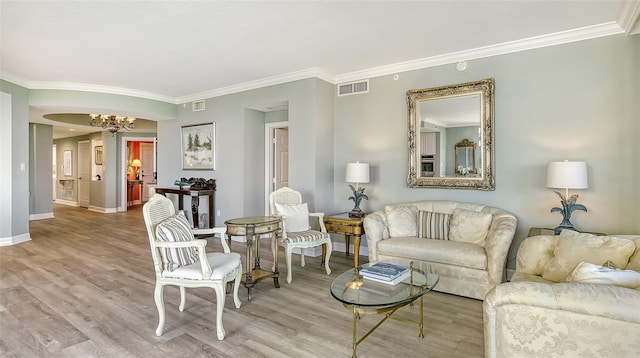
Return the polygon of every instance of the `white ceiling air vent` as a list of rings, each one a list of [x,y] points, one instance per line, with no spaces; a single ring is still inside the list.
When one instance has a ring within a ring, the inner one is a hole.
[[[192,110],[193,112],[197,111],[201,111],[205,110],[205,101],[203,100],[199,100],[201,101],[196,101],[192,102]]]
[[[355,82],[339,84],[337,97],[355,94],[368,93],[369,91],[369,79]]]

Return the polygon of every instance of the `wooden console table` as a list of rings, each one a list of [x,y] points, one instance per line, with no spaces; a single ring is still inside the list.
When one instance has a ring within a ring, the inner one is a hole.
[[[278,276],[279,278],[277,254],[275,255],[274,262],[274,271],[263,270],[260,266],[259,236],[263,234],[272,234],[272,240],[276,239],[280,228],[281,218],[274,216],[257,216],[255,217],[250,217],[231,219],[225,222],[227,228],[226,232],[229,242],[232,236],[242,236],[246,237],[247,248],[246,249],[246,267],[245,272],[242,277],[242,283],[248,290],[248,301],[252,300],[251,288],[259,281],[269,277],[273,277],[275,287],[279,288]]]
[[[156,187],[155,192],[166,197],[166,193],[178,195],[178,210],[184,210],[184,196],[188,196],[191,197],[191,208],[194,227],[199,229],[199,196],[208,196],[209,216],[209,228],[215,227],[215,215],[214,217],[215,204],[214,199],[215,189],[181,188],[176,187],[170,188],[164,188]]]
[[[361,237],[365,232],[364,231],[363,222],[364,218],[353,218],[349,217],[348,213],[340,213],[324,216],[324,222],[327,232],[345,235],[346,252],[346,256],[349,256],[350,244],[350,237],[354,235],[354,266],[359,267],[359,256]]]

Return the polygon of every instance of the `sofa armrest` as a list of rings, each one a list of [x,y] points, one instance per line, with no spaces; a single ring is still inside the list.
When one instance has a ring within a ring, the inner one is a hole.
[[[505,269],[508,252],[515,234],[517,223],[517,219],[512,215],[502,215],[493,219],[492,223],[485,242],[485,248],[487,255],[487,269],[490,282],[497,284],[504,282],[506,279]]]
[[[389,238],[389,232],[385,213],[382,211],[377,211],[370,214],[366,215],[363,221],[363,225],[367,242],[369,254],[369,262],[377,262],[377,242],[381,240]]]

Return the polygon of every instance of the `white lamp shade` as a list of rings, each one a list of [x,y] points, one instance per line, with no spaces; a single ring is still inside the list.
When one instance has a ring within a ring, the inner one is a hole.
[[[141,167],[141,163],[140,159],[134,159],[131,164],[132,167]]]
[[[587,163],[583,161],[560,161],[558,162],[549,162],[547,170],[547,180],[546,184],[548,188],[580,189],[588,189]]]
[[[357,183],[369,183],[369,163],[364,163],[356,162],[354,163],[347,163],[346,170],[346,182]]]

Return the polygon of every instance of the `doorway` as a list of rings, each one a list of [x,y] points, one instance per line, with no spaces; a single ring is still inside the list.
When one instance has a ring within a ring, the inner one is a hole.
[[[289,163],[288,156],[289,152],[288,145],[289,139],[288,122],[274,122],[265,124],[265,179],[265,192],[266,196],[265,205],[265,214],[270,215],[269,197],[272,192],[282,187],[288,186],[289,170]]]
[[[121,177],[119,195],[120,200],[119,203],[118,211],[127,211],[130,202],[138,204],[142,203],[145,190],[148,190],[148,184],[154,181],[156,169],[156,147],[157,139],[154,137],[123,137],[121,144],[121,157],[119,163]],[[139,160],[141,166],[132,166],[134,158]],[[145,148],[143,153],[143,147],[143,143]]]

